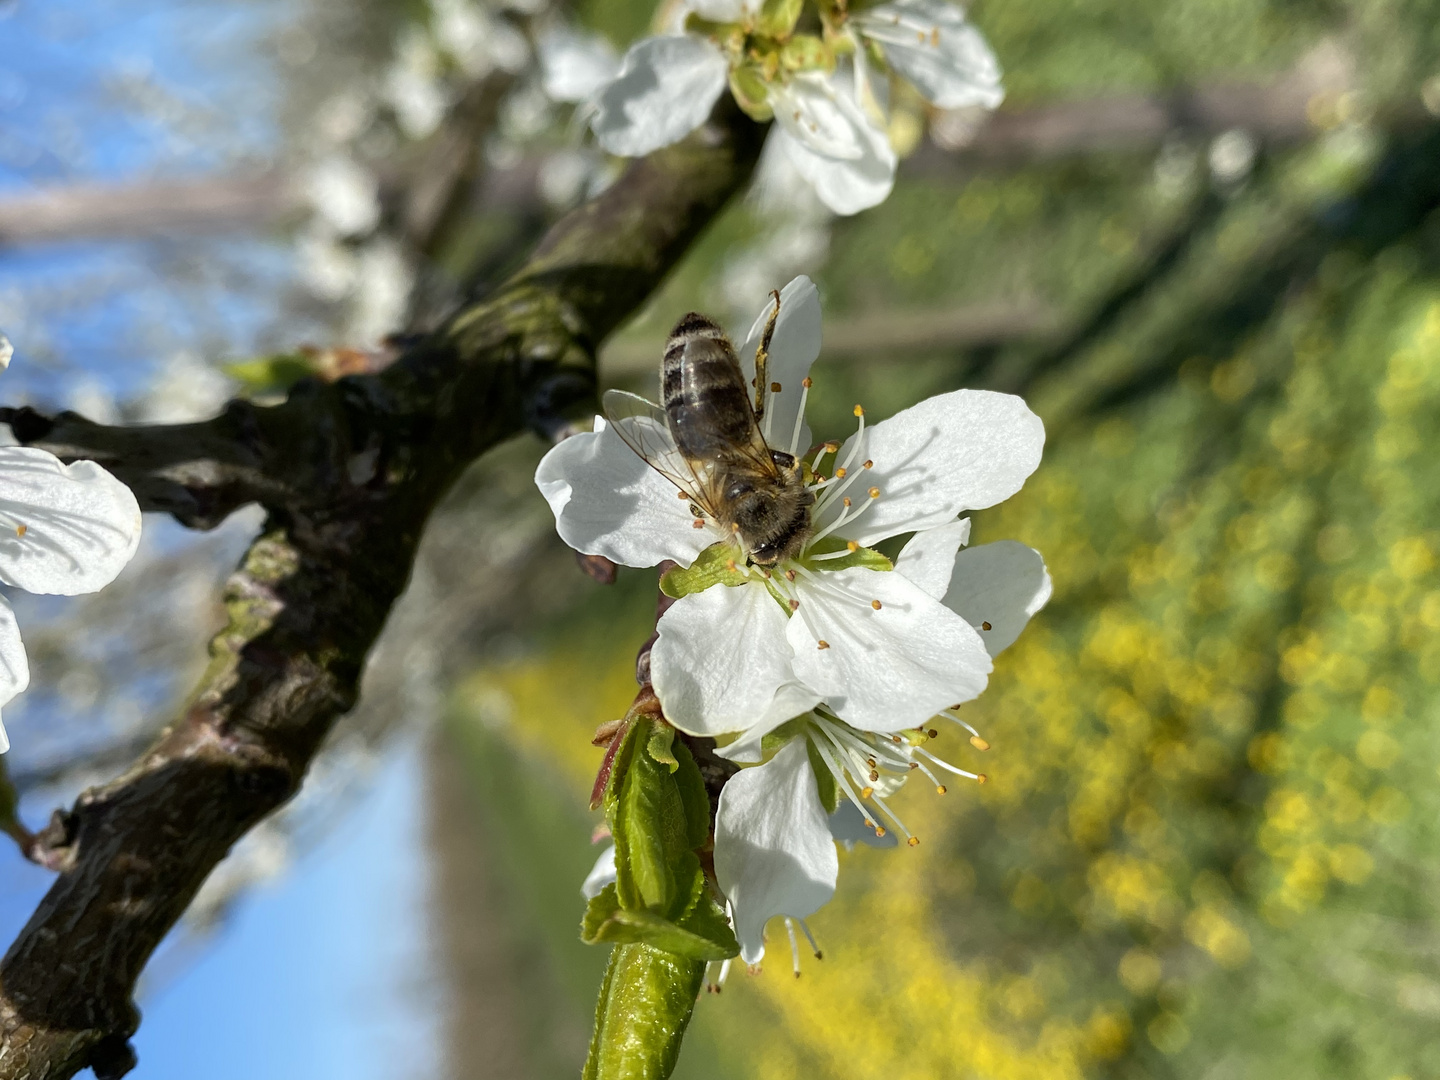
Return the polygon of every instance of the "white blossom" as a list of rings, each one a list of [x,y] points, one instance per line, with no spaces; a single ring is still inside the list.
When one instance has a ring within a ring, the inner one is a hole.
[[[91,460],[65,464],[47,451],[28,447],[0,446],[0,584],[34,593],[72,595],[97,591],[113,580],[137,550],[142,518],[135,498],[126,486]],[[0,595],[0,708],[26,689],[29,681],[28,664],[15,617],[8,601]],[[7,366],[12,353],[9,341],[0,334],[0,370]],[[9,741],[0,723],[0,754],[9,749]]]
[[[850,18],[850,27],[863,41],[875,43],[893,72],[915,86],[923,98],[940,108],[951,109],[973,106],[995,109],[1004,100],[1000,64],[981,33],[967,20],[963,9],[945,0],[896,0],[857,13]]]
[[[650,662],[654,687],[670,723],[694,735],[739,735],[722,752],[738,762],[759,762],[776,730],[803,716],[787,748],[766,764],[732,778],[722,793],[717,829],[716,873],[731,900],[745,958],[759,957],[758,929],[774,913],[803,918],[818,906],[834,878],[816,852],[832,842],[808,751],[788,748],[805,745],[873,832],[883,837],[882,816],[907,839],[912,836],[883,800],[914,769],[936,780],[936,769],[975,778],[926,750],[931,718],[947,715],[985,689],[993,655],[1009,644],[1049,596],[1049,579],[1039,555],[1019,543],[1003,542],[961,551],[971,525],[959,513],[997,504],[1016,492],[1039,463],[1044,427],[1017,396],[977,391],[956,391],[927,400],[871,427],[857,405],[858,430],[848,441],[823,443],[809,461],[813,532],[797,558],[766,568],[750,564],[729,528],[707,517],[696,518],[670,482],[633,452],[605,422],[554,447],[535,474],[567,544],[629,566],[652,566],[668,558],[688,568],[701,556],[727,569],[723,583],[681,595],[660,620]],[[820,341],[820,308],[814,286],[802,276],[783,289],[766,374],[777,388],[769,397],[761,430],[770,446],[799,456],[812,442],[803,410]],[[907,532],[913,534],[891,567],[870,545]],[[772,306],[753,325],[740,354],[746,377]]]
[[[575,36],[562,36],[543,51],[546,89],[559,100],[590,100],[592,127],[603,149],[622,156],[640,156],[684,137],[704,122],[729,80],[742,107],[758,120],[775,118],[773,138],[826,207],[839,214],[852,214],[884,201],[893,186],[897,158],[889,138],[885,87],[876,79],[875,62],[914,85],[923,97],[940,108],[995,107],[1003,100],[1000,66],[988,45],[960,8],[943,0],[898,0],[852,14],[838,7],[821,9],[822,36],[796,34],[794,24],[778,25],[778,14],[747,0],[691,0],[679,7],[668,34],[639,40],[626,54],[619,71],[600,84],[609,62]]]

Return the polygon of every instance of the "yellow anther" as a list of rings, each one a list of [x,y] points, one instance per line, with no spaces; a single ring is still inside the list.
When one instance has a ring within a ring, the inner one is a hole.
[[[731,528],[732,533],[738,534],[740,527],[738,523],[732,523]]]
[[[737,564],[735,559],[729,559],[726,563],[726,568],[731,572],[737,572]]]
[[[872,459],[868,459],[863,462],[863,467],[867,469],[872,468],[874,464]]]
[[[829,453],[836,453],[840,448],[840,443],[833,441],[828,441],[823,446],[824,450]]]
[[[807,376],[802,381],[802,388],[809,389],[814,384],[811,378]]]
[[[976,778],[977,782],[981,784],[985,784],[988,780],[987,774],[978,774]]]
[[[877,826],[875,829],[875,834],[878,839],[886,835],[887,830],[882,826]]]
[[[872,487],[868,490],[868,494],[871,499],[878,498],[880,494],[880,489],[877,487]]]
[[[853,553],[858,550],[860,546],[858,541],[852,540],[847,542],[847,550]]]
[[[985,631],[990,631],[992,628],[992,624],[987,621],[982,621],[981,628]]]
[[[871,797],[874,789],[870,787],[866,787],[862,789],[861,794],[862,799],[867,799]]]
[[[818,646],[817,646],[819,650],[825,650],[830,648],[829,643],[823,639],[819,639],[818,642]]]
[[[772,382],[770,385],[770,389],[772,393],[777,393],[781,392],[782,387],[781,383],[777,382]]]
[[[972,746],[981,751],[986,751],[990,748],[990,744],[978,735],[972,735],[969,740]]]
[[[908,846],[914,847],[918,845],[919,841],[918,837],[912,835],[907,842]]]
[[[881,602],[877,599],[871,601],[871,605],[874,610],[881,610],[882,606]]]
[[[852,505],[852,500],[847,496],[842,499],[842,505],[847,508]]]
[[[853,410],[853,415],[858,418],[864,416],[864,411],[861,405],[857,404]]]
[[[17,538],[23,538],[28,531],[28,526],[21,524],[17,526],[15,531]]]
[[[847,471],[844,467],[836,468],[835,474],[834,474],[837,479],[843,479],[847,475]]]
[[[939,785],[936,790],[938,794],[942,795],[946,793],[947,789],[944,785]]]

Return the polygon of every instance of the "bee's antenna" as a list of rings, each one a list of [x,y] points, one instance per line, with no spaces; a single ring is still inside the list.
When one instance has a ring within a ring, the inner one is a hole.
[[[757,349],[755,359],[755,394],[754,413],[757,423],[763,419],[765,408],[765,396],[769,388],[767,371],[768,359],[768,352],[777,321],[781,303],[779,290],[772,290],[771,295],[774,301],[774,308],[768,317],[762,337]]]

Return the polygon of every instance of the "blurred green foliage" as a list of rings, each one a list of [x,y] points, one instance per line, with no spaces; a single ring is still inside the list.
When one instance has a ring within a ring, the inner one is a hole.
[[[1263,153],[1243,183],[1213,181],[1201,146],[1178,141],[1160,154],[1100,156],[954,179],[903,180],[884,207],[837,225],[820,282],[828,319],[1021,297],[1050,303],[1070,320],[1061,341],[816,367],[816,435],[841,433],[854,400],[881,417],[936,391],[972,384],[1022,392],[1048,423],[1046,460],[1018,498],[977,516],[975,542],[1017,537],[1044,553],[1057,585],[1054,601],[999,663],[988,692],[966,712],[989,740],[988,785],[937,795],[909,784],[897,809],[922,835],[919,849],[844,853],[838,898],[813,920],[827,957],[794,982],[780,940],[759,979],[733,979],[721,998],[701,1002],[685,1076],[824,1077],[1416,1078],[1440,1074],[1440,793],[1440,126],[1417,112],[1422,83],[1440,71],[1440,4],[1411,2],[977,2],[971,11],[1001,53],[1016,100],[1038,101],[1228,77],[1276,77],[1328,35],[1352,51],[1363,80],[1349,104],[1319,103],[1314,141],[1287,153]],[[633,652],[649,631],[654,576],[633,572],[609,593],[582,583],[565,624],[537,630],[520,658],[478,673],[458,696],[457,723],[468,729],[482,715],[522,759],[561,764],[580,804],[599,758],[585,736],[629,703]],[[629,333],[657,341],[674,313],[706,304],[729,252],[767,227],[742,206],[718,224]],[[950,759],[977,764],[980,753],[954,739]]]

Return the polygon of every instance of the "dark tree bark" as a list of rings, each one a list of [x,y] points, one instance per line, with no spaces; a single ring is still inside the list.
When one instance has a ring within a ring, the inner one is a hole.
[[[594,406],[596,345],[640,304],[752,171],[762,132],[724,106],[720,115],[685,142],[633,164],[612,189],[559,221],[524,267],[492,297],[467,307],[381,373],[297,385],[283,404],[267,408],[236,400],[215,420],[188,425],[122,428],[94,424],[70,412],[48,418],[28,409],[0,411],[21,442],[46,448],[67,460],[94,458],[132,486],[143,506],[205,529],[248,501],[261,502],[268,522],[225,589],[230,622],[211,642],[211,662],[187,710],[120,778],[84,794],[36,837],[31,855],[60,872],[57,880],[0,964],[0,1080],[70,1077],[88,1065],[102,1078],[122,1076],[135,1062],[127,1040],[139,1023],[132,990],[148,958],[237,838],[297,792],[308,765],[335,722],[354,704],[364,659],[405,583],[429,513],[464,468],[488,449],[528,428],[547,435]]]

